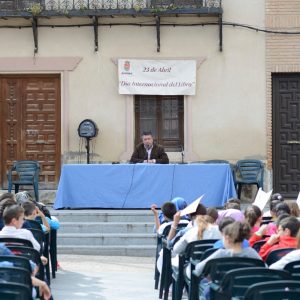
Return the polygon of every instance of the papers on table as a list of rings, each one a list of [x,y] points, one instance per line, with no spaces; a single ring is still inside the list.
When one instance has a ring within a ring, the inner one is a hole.
[[[253,203],[253,205],[254,205],[258,206],[261,210],[262,211],[263,211],[272,194],[272,190],[268,192],[264,192],[261,187],[258,191],[256,197]]]
[[[196,212],[197,207],[204,195],[202,195],[194,201],[184,209],[181,211],[180,215],[182,216],[190,214]]]

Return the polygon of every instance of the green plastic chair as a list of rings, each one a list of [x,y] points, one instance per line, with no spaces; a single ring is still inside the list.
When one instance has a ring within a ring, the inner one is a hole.
[[[236,164],[234,172],[234,180],[236,187],[238,198],[240,198],[243,184],[244,185],[256,185],[258,189],[263,187],[264,167],[263,163],[259,160],[239,160]]]
[[[15,193],[18,193],[20,185],[32,185],[34,189],[36,201],[38,202],[39,200],[39,192],[38,187],[39,175],[40,165],[39,167],[39,162],[31,160],[21,160],[14,162],[12,167],[9,171],[8,176],[8,192],[10,192],[11,193],[13,185],[15,186]]]

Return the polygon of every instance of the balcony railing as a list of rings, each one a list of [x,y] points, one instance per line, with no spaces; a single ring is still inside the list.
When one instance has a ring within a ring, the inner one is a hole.
[[[27,11],[37,15],[49,11],[62,13],[70,11],[88,11],[92,10],[121,9],[121,10],[132,9],[139,11],[146,9],[173,9],[188,8],[195,9],[204,8],[208,9],[213,8],[221,8],[221,0],[76,0],[4,0],[0,0],[0,11]]]

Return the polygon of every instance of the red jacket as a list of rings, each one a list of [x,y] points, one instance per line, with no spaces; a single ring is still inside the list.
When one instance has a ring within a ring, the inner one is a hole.
[[[279,242],[275,244],[271,245],[270,245],[266,242],[260,249],[259,254],[262,258],[265,261],[269,253],[274,250],[284,248],[296,248],[297,246],[297,242],[296,237],[286,236],[280,236],[279,238]],[[268,240],[269,238],[265,239]]]

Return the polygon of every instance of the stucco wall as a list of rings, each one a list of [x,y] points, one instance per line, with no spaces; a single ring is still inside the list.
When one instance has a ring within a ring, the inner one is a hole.
[[[173,58],[182,58],[205,59],[197,71],[197,79],[196,96],[188,97],[185,102],[190,106],[190,114],[187,115],[192,138],[190,151],[194,153],[193,159],[202,160],[219,158],[233,161],[247,157],[266,158],[265,49],[265,37],[263,33],[237,27],[223,26],[223,52],[219,52],[218,26],[172,27],[161,27],[161,53],[156,53],[156,27],[112,26],[99,26],[99,53],[94,53],[93,27],[55,28],[39,28],[39,50],[35,57],[81,57],[82,59],[74,71],[62,74],[62,89],[63,121],[62,131],[63,147],[62,152],[68,159],[77,161],[78,157],[67,156],[69,152],[79,152],[79,139],[77,135],[78,124],[85,118],[92,118],[99,126],[100,134],[93,142],[93,149],[97,155],[94,161],[118,161],[125,150],[126,140],[133,146],[134,137],[126,135],[126,126],[132,128],[134,123],[126,118],[126,96],[118,94],[118,79],[115,58],[150,58],[154,59]],[[238,0],[223,0],[224,21],[250,24],[256,27],[264,27],[265,4],[263,0],[242,1]],[[32,29],[0,29],[1,45],[0,57],[33,57],[33,44]],[[90,19],[64,19],[41,20],[38,24],[51,24],[92,23]],[[203,21],[201,18],[180,17],[171,19],[162,17],[161,22],[191,23]],[[1,20],[0,25],[15,24],[31,24],[26,20]],[[123,21],[138,21],[135,19],[101,19],[99,24]],[[64,89],[68,89],[68,99],[65,99]],[[180,155],[172,155],[173,160],[180,159]],[[150,22],[149,17],[139,21]],[[68,75],[68,80],[64,82],[63,77]]]

